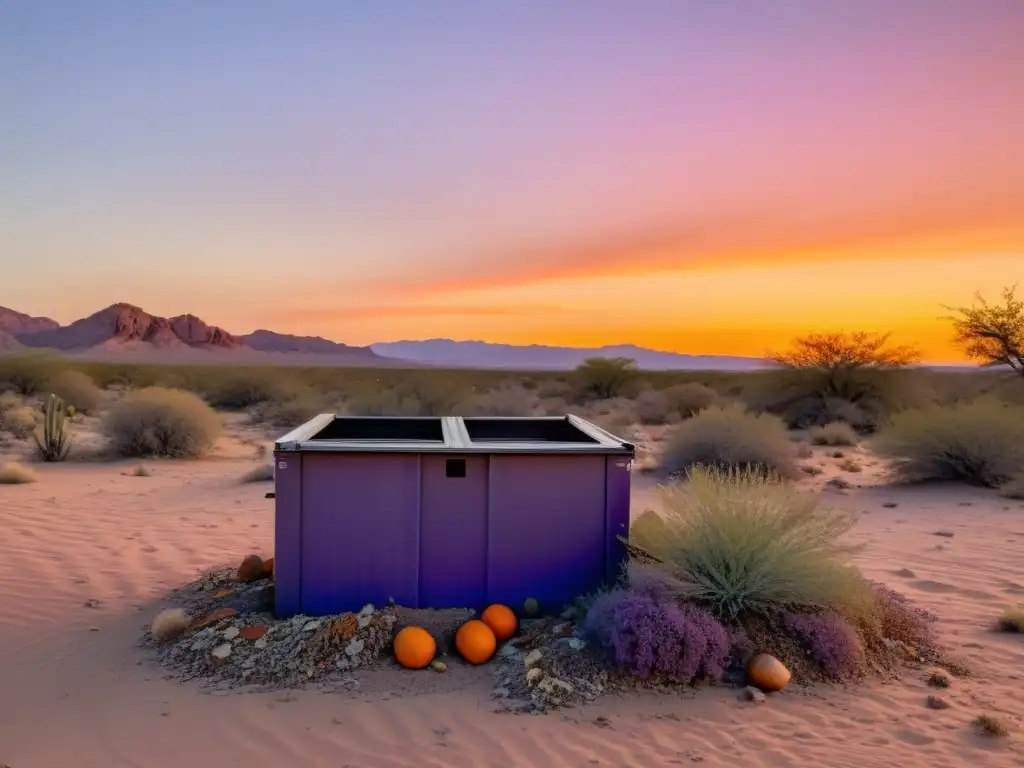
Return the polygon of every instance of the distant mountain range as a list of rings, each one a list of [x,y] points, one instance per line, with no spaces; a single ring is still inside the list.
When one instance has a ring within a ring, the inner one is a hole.
[[[36,317],[0,306],[0,352],[12,353],[29,349],[48,349],[66,355],[93,359],[225,363],[240,362],[307,365],[376,366],[423,365],[453,367],[531,370],[570,370],[590,357],[626,357],[634,359],[640,368],[655,370],[753,370],[771,367],[767,361],[758,358],[725,356],[697,356],[652,350],[632,345],[579,348],[535,345],[523,346],[443,339],[378,343],[368,347],[347,345],[316,336],[298,336],[261,329],[245,335],[236,335],[190,314],[162,317],[150,314],[135,305],[118,303],[64,326],[48,317]]]
[[[335,343],[319,337],[304,337],[259,330],[247,335],[234,335],[191,314],[186,314],[168,318],[152,315],[132,304],[118,303],[64,326],[49,318],[32,316],[0,307],[0,350],[15,351],[34,348],[54,350],[64,354],[99,359],[122,359],[126,357],[143,360],[214,362],[275,362],[289,364],[364,365],[387,365],[395,362],[380,358],[369,348]]]
[[[709,355],[697,356],[653,350],[633,345],[620,345],[584,348],[537,345],[521,346],[474,341],[455,341],[448,339],[433,339],[422,341],[400,341],[374,344],[370,347],[378,356],[439,366],[527,370],[566,370],[574,368],[588,358],[601,357],[625,357],[635,360],[639,368],[653,370],[713,370],[732,371],[765,369],[773,366],[767,361],[759,358]]]

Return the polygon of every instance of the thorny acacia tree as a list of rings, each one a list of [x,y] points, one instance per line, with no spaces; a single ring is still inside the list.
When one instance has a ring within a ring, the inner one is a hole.
[[[817,372],[821,376],[820,395],[856,401],[865,393],[860,375],[867,371],[892,370],[904,368],[917,362],[920,357],[916,349],[907,345],[889,346],[890,333],[850,332],[813,333],[795,339],[789,352],[768,354],[768,359],[790,370]]]
[[[955,332],[955,339],[970,358],[981,361],[984,367],[1008,366],[1019,375],[1024,376],[1024,301],[1016,298],[1015,293],[1017,285],[1002,289],[1000,304],[991,304],[979,293],[975,293],[975,303],[968,307],[945,307],[955,314],[946,318],[952,321]]]

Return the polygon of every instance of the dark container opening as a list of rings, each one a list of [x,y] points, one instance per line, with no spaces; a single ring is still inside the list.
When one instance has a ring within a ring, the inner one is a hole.
[[[463,420],[470,439],[474,442],[490,442],[579,443],[596,444],[598,441],[586,434],[570,423],[568,419],[518,418],[503,418],[470,417]]]
[[[338,417],[311,438],[313,440],[366,441],[391,441],[444,442],[441,418]]]

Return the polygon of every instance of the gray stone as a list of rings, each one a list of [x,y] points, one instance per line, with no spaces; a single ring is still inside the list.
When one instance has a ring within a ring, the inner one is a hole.
[[[230,656],[232,652],[232,645],[229,643],[225,643],[214,648],[211,654],[215,659],[224,660]]]

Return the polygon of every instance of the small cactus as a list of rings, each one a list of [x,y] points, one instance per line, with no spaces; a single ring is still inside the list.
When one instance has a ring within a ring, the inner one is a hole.
[[[40,457],[46,462],[61,461],[67,457],[71,447],[71,437],[66,428],[68,417],[68,407],[62,399],[56,395],[51,394],[46,402],[44,409],[44,421],[41,439],[37,431],[34,435]]]

